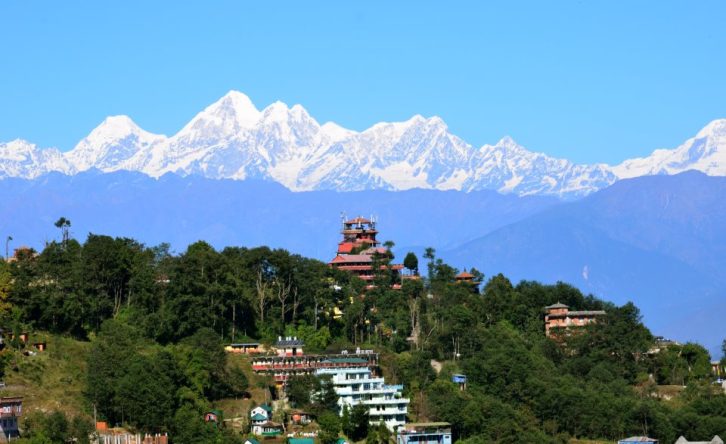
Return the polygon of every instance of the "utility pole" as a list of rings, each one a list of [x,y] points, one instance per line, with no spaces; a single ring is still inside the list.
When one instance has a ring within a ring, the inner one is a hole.
[[[12,236],[7,236],[6,241],[6,254],[5,256],[7,262],[9,259],[9,242],[13,240]]]

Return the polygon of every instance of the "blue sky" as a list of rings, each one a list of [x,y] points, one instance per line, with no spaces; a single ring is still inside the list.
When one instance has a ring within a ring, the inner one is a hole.
[[[172,135],[200,110],[233,88],[248,94],[260,108],[276,100],[304,105],[319,122],[331,120],[358,131],[380,120],[404,120],[415,114],[442,116],[453,132],[476,146],[510,135],[528,148],[581,162],[616,162],[663,147],[675,147],[713,119],[726,117],[726,1],[679,1],[449,2],[254,2],[231,1],[199,2],[74,2],[7,0],[0,2],[0,142],[20,137],[41,145],[70,149],[108,114],[128,114],[146,130]]]

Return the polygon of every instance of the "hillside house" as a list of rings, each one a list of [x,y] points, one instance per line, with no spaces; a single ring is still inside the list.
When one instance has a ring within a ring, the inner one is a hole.
[[[466,390],[467,382],[467,376],[463,374],[453,374],[451,379],[453,383],[458,384],[459,388],[463,391]]]
[[[430,423],[414,423],[406,424],[398,430],[396,438],[396,444],[452,444],[451,424],[444,422],[432,422]]]
[[[264,404],[253,408],[250,412],[250,418],[251,432],[256,435],[262,436],[266,428],[268,429],[277,424],[271,423],[273,411],[272,407],[266,404]]]
[[[291,411],[289,416],[291,424],[296,425],[307,425],[311,423],[314,419],[314,415],[308,412],[300,410]]]
[[[304,341],[295,337],[278,337],[273,349],[279,357],[289,357],[302,356],[303,354]]]
[[[0,400],[0,443],[9,441],[15,438],[19,437],[19,430],[18,425],[19,419],[22,415],[22,397],[2,397]]]
[[[339,414],[343,414],[343,407],[347,406],[350,410],[354,406],[360,404],[366,405],[369,410],[369,423],[374,425],[384,422],[389,429],[393,430],[405,424],[410,399],[402,397],[403,385],[386,385],[383,377],[375,377],[368,368],[347,368],[345,369],[322,369],[317,371],[317,375],[330,375],[338,398]]]
[[[378,355],[370,350],[362,350],[358,349],[354,352],[343,351],[339,354],[317,355],[277,356],[260,356],[252,359],[252,368],[255,373],[273,376],[278,389],[284,390],[287,380],[294,375],[315,374],[317,370],[325,368],[329,369],[340,368],[365,368],[374,369],[378,364]]]
[[[712,361],[711,363],[711,367],[713,375],[720,379],[726,377],[726,370],[720,361]]]
[[[243,354],[249,354],[247,355],[263,353],[267,350],[259,343],[254,342],[252,343],[234,343],[230,344],[225,347],[225,351],[230,353]]]
[[[583,327],[598,321],[597,319],[606,315],[606,312],[601,310],[581,311],[570,311],[568,306],[558,302],[558,303],[545,307],[546,314],[545,317],[545,326],[546,336],[551,336],[553,329],[561,329],[568,330],[572,328]]]
[[[222,420],[223,416],[222,411],[218,410],[210,410],[205,413],[204,417],[204,421],[208,423],[212,423],[219,424]]]

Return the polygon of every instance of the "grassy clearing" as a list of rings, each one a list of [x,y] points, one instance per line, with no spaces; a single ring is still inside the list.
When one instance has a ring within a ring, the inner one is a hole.
[[[37,410],[45,412],[59,410],[69,415],[76,415],[89,412],[83,396],[86,370],[86,360],[90,347],[90,343],[78,341],[66,337],[47,335],[47,350],[32,356],[24,356],[20,351],[15,351],[7,368],[5,378],[6,388],[0,392],[4,396],[24,396],[23,409],[27,413]]]

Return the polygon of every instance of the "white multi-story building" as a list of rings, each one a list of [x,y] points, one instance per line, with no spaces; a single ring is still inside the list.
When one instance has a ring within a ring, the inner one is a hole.
[[[410,400],[402,396],[403,385],[386,385],[383,377],[374,377],[370,369],[366,368],[345,368],[343,369],[321,369],[317,370],[317,375],[331,375],[338,397],[339,413],[342,414],[343,407],[347,405],[349,409],[358,404],[363,404],[369,407],[369,422],[374,425],[384,422],[389,429],[393,430],[405,424],[408,406]]]

